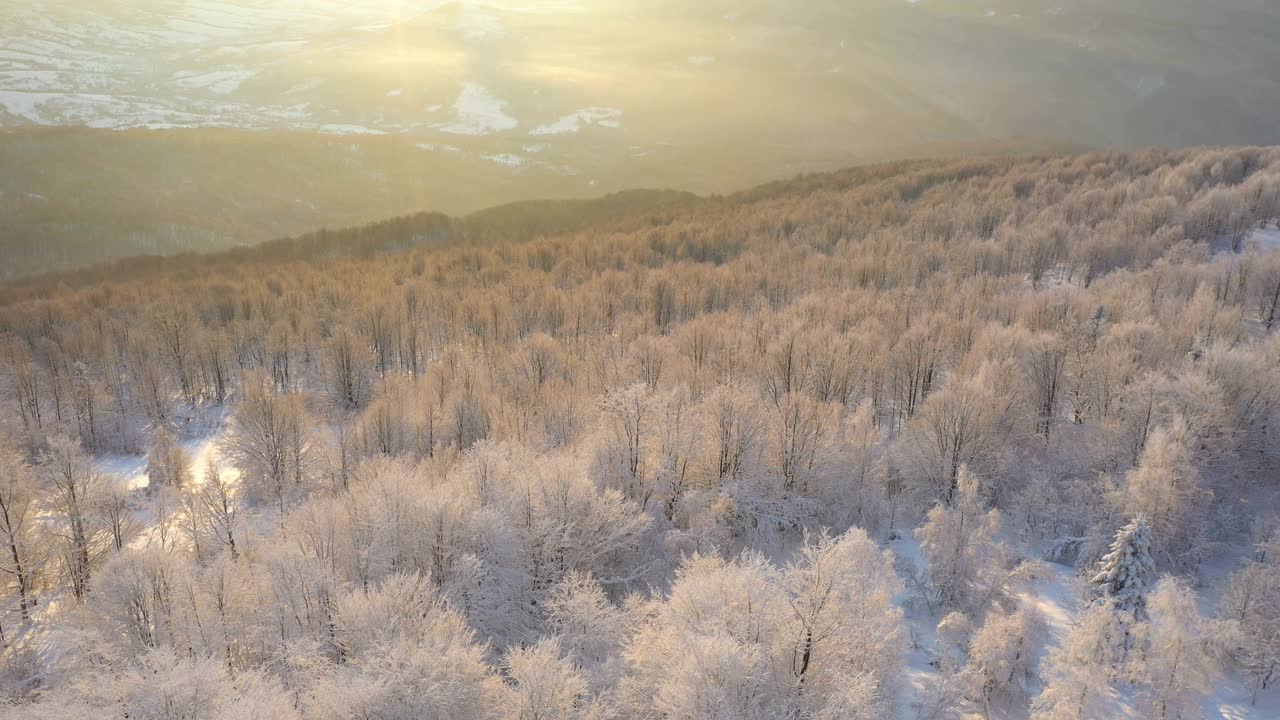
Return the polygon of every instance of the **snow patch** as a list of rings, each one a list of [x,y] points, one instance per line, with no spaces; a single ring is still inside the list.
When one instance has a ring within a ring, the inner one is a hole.
[[[462,90],[453,105],[453,121],[438,127],[442,132],[467,135],[481,135],[513,129],[518,125],[518,121],[506,113],[508,102],[492,94],[486,88],[476,83],[468,82],[463,84]]]
[[[240,89],[242,82],[255,76],[258,72],[251,70],[227,70],[201,73],[186,71],[176,73],[173,77],[179,86],[191,90],[201,89],[215,94],[224,95],[235,92]]]
[[[526,159],[518,155],[507,153],[499,153],[501,154],[483,155],[483,159],[509,167],[520,167],[526,164]]]
[[[578,133],[583,127],[594,124],[609,128],[619,128],[621,123],[618,119],[622,114],[622,110],[615,108],[595,106],[581,109],[573,113],[564,116],[552,123],[540,126],[530,131],[530,135],[538,136]]]
[[[230,428],[226,411],[221,410],[208,417],[199,419],[195,435],[179,441],[188,458],[192,484],[197,486],[203,483],[206,469],[211,460],[216,464],[223,479],[231,483],[238,482],[241,472],[230,463],[220,450]],[[150,480],[147,472],[148,458],[144,455],[107,455],[96,458],[93,463],[94,469],[99,473],[118,483],[127,490],[140,490],[149,486]]]
[[[1246,246],[1254,246],[1261,252],[1270,252],[1280,250],[1280,227],[1264,229],[1256,230],[1245,239]]]
[[[158,122],[173,122],[185,124],[215,124],[216,119],[177,111],[144,98],[134,98],[94,93],[79,93],[0,91],[0,109],[19,118],[36,124],[77,125],[100,128],[136,127]]]
[[[56,93],[46,93],[11,91],[0,91],[0,108],[13,115],[35,122],[39,122],[39,116],[38,109],[47,102],[61,95]]]
[[[1241,252],[1251,249],[1261,253],[1280,251],[1280,226],[1272,228],[1258,228],[1251,231],[1243,237],[1238,246]],[[1223,235],[1210,242],[1211,252],[1214,256],[1225,257],[1236,255],[1236,251],[1232,236],[1228,235]]]
[[[383,131],[359,125],[336,123],[322,125],[317,129],[321,132],[335,134],[368,135],[383,135],[387,134]]]
[[[420,143],[414,146],[428,152],[444,152],[452,154],[463,154],[464,152],[461,148],[451,145]]]

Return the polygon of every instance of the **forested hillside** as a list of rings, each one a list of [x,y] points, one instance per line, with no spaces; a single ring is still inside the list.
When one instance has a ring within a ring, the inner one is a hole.
[[[152,718],[750,719],[1275,717],[1280,699],[1280,233],[1280,148],[1248,147],[893,163],[797,178],[729,196],[624,195],[590,204],[526,205],[458,220],[431,215],[215,256],[173,258],[136,272],[88,273],[10,291],[0,305],[0,716],[17,719]]]
[[[607,172],[585,160],[568,169],[569,158],[542,147],[537,159],[512,165],[502,162],[524,152],[518,144],[480,149],[463,137],[438,146],[413,137],[353,137],[300,133],[260,133],[214,129],[111,131],[73,128],[0,131],[0,250],[6,260],[0,268],[0,284],[50,271],[73,269],[122,258],[215,252],[317,231],[363,225],[410,213],[435,212],[461,216],[503,203],[532,198],[564,198],[596,195],[628,188],[616,172]],[[679,185],[703,191],[727,189],[696,170],[670,171],[674,161],[664,156],[629,163],[627,180],[633,185]],[[766,171],[758,161],[727,162],[702,154],[700,163],[734,170],[741,185],[774,177],[778,170]],[[593,157],[599,150],[586,139],[577,142],[578,151]]]
[[[629,149],[624,138],[603,139],[590,134],[553,144],[527,137],[499,139],[453,136],[442,139],[395,135],[341,135],[299,132],[257,132],[216,128],[111,130],[63,127],[0,129],[0,284],[50,272],[74,270],[114,260],[243,249],[281,238],[371,224],[412,213],[491,216],[493,207],[527,202],[536,208],[550,199],[596,197],[640,187],[675,187],[699,193],[723,193],[786,176],[889,158],[1067,150],[1069,145],[1044,141],[923,144],[907,149],[853,152],[762,148],[747,154],[724,141],[696,147],[672,143],[642,150]],[[595,217],[589,211],[573,221]]]
[[[419,213],[337,230],[321,230],[216,252],[133,256],[74,270],[42,274],[0,287],[0,304],[60,292],[67,286],[80,286],[107,281],[137,280],[194,272],[206,272],[215,264],[234,267],[341,257],[365,257],[416,248],[455,245],[482,247],[506,242],[525,241],[589,227],[596,231],[622,231],[670,221],[673,211],[718,201],[679,191],[630,190],[591,199],[540,200],[497,206],[458,218],[435,212]]]

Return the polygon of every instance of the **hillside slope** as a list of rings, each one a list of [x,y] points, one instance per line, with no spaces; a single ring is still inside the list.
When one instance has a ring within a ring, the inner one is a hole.
[[[1229,720],[1273,717],[1280,689],[1266,684],[1280,656],[1280,603],[1280,405],[1280,146],[888,163],[794,178],[721,197],[638,191],[584,201],[523,203],[462,218],[426,214],[210,255],[166,258],[16,289],[0,305],[0,495],[5,507],[0,670],[0,718],[52,720],[146,713],[318,720],[370,717],[573,720],[682,718],[915,718],[1140,717],[1153,707]]]

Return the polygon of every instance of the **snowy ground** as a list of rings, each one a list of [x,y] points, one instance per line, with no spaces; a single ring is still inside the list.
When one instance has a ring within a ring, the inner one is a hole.
[[[1253,246],[1257,248],[1260,252],[1270,252],[1280,250],[1280,227],[1255,230],[1246,240],[1246,247]]]
[[[443,133],[482,136],[510,131],[520,125],[507,98],[475,78],[493,76],[482,64],[469,73],[459,66],[476,49],[456,46],[484,45],[486,53],[502,50],[501,41],[511,34],[503,18],[535,18],[552,13],[572,17],[580,11],[576,0],[487,1],[419,0],[172,0],[159,9],[152,3],[67,3],[63,0],[24,0],[0,5],[0,125],[84,125],[100,128],[220,127],[306,130],[326,133],[377,132]],[[620,127],[615,108],[586,108],[574,111],[571,105],[547,134],[569,133],[586,126]],[[445,122],[409,108],[404,98],[421,96],[452,107],[452,118]],[[337,55],[362,71],[357,85],[343,72],[316,70]],[[403,45],[406,27],[427,35],[411,51]],[[412,63],[429,63],[432,78],[413,80]]]
[[[193,417],[190,422],[183,422],[185,431],[178,435],[179,443],[188,454],[195,484],[202,482],[205,468],[211,458],[217,462],[224,478],[238,478],[239,472],[222,457],[219,446],[227,431],[229,418],[224,409],[217,409],[199,417]],[[150,484],[147,474],[147,458],[145,454],[137,455],[108,455],[99,457],[94,463],[97,471],[131,490],[144,489]]]
[[[587,107],[562,117],[555,122],[540,126],[530,131],[530,135],[539,136],[548,135],[569,134],[578,132],[583,128],[594,124],[609,128],[618,128],[621,124],[618,119],[622,114],[622,110],[616,108],[602,107]]]
[[[133,546],[144,547],[157,540],[157,517],[167,515],[170,524],[181,519],[181,510],[174,507],[161,512],[154,494],[147,491],[150,483],[147,471],[148,460],[145,455],[120,455],[99,457],[95,462],[95,468],[109,481],[129,490],[135,503],[134,520],[140,529],[133,542]],[[240,473],[222,455],[220,447],[227,431],[229,418],[225,408],[216,408],[204,413],[188,418],[181,423],[183,432],[178,436],[180,444],[186,452],[190,461],[191,482],[196,488],[204,482],[206,468],[211,460],[215,462],[223,479],[232,483],[238,480]]]
[[[1245,237],[1240,246],[1242,252],[1247,252],[1252,249],[1262,253],[1274,252],[1280,249],[1280,227],[1268,227],[1253,230]],[[1211,251],[1216,256],[1229,256],[1233,254],[1231,237],[1223,236],[1211,243]]]
[[[484,135],[489,133],[513,129],[518,125],[518,121],[507,113],[508,102],[496,96],[479,84],[468,82],[463,84],[462,90],[453,104],[453,118],[449,123],[439,126],[439,130],[446,133],[468,135]]]

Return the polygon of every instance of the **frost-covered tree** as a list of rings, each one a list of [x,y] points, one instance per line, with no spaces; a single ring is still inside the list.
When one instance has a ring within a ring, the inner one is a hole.
[[[769,404],[768,425],[771,440],[770,447],[771,469],[779,475],[785,492],[806,495],[814,491],[822,453],[835,420],[830,408],[801,393],[790,392],[781,395]]]
[[[621,669],[617,667],[622,643],[625,639],[626,619],[623,611],[611,602],[598,582],[587,573],[571,572],[554,587],[546,599],[548,627],[559,641],[561,652],[586,672],[592,689],[598,690],[615,682]]]
[[[137,550],[130,549],[112,556],[95,577],[89,603],[102,630],[102,637],[116,649],[137,652],[164,647],[181,650],[190,646],[189,634],[197,630],[188,611],[192,609],[185,601],[184,592],[190,588],[190,568],[176,555],[158,546]]]
[[[204,469],[203,482],[195,492],[197,503],[200,509],[199,517],[203,520],[215,543],[225,547],[233,560],[238,557],[237,538],[240,532],[239,490],[225,475],[219,466],[216,458],[210,456]]]
[[[0,709],[0,717],[21,717],[33,720],[73,720],[90,717],[124,717],[141,720],[240,720],[244,718],[273,718],[281,720],[299,720],[301,715],[279,682],[257,671],[233,674],[213,658],[191,657],[166,647],[140,654],[136,660],[122,660],[112,665],[96,668],[77,678],[68,686],[11,716]]]
[[[1113,710],[1115,666],[1121,657],[1116,635],[1115,609],[1109,601],[1085,608],[1073,627],[1060,644],[1051,649],[1042,667],[1043,689],[1031,706],[1031,720],[1091,720],[1110,716]]]
[[[1143,451],[1139,466],[1127,475],[1125,490],[1125,507],[1131,515],[1143,515],[1150,526],[1148,542],[1151,554],[1162,566],[1181,568],[1194,566],[1202,549],[1202,537],[1212,496],[1200,486],[1200,477],[1185,443],[1186,425],[1176,419],[1170,431],[1159,427],[1152,432]]]
[[[1258,552],[1230,576],[1223,588],[1218,605],[1218,617],[1223,620],[1236,623],[1239,629],[1240,644],[1233,653],[1238,664],[1249,675],[1255,699],[1258,692],[1272,685],[1280,675],[1280,532],[1259,545]]]
[[[1092,596],[1096,604],[1110,604],[1114,611],[1125,616],[1132,621],[1142,621],[1146,618],[1147,597],[1156,581],[1155,566],[1151,556],[1152,530],[1146,516],[1138,515],[1118,531],[1108,551],[1093,572],[1089,581]]]
[[[36,595],[37,583],[44,558],[37,535],[39,488],[34,470],[16,449],[5,445],[0,445],[0,569],[4,582],[2,586],[6,605],[11,606],[12,598],[16,597],[16,606],[19,622],[26,622],[38,599]],[[0,628],[0,642],[4,637],[3,628]]]
[[[1009,614],[996,610],[989,613],[984,624],[973,636],[968,647],[968,661],[962,671],[962,677],[968,689],[969,696],[981,705],[985,717],[990,717],[993,706],[1014,706],[1024,704],[1037,679],[1039,649],[1044,639],[1043,623],[1035,609],[1021,607]]]
[[[958,611],[953,611],[946,614],[936,625],[937,643],[936,653],[939,657],[948,659],[954,664],[963,663],[968,654],[968,649],[975,629],[972,619],[965,613]]]
[[[599,466],[604,482],[619,489],[631,500],[646,508],[653,499],[655,490],[646,461],[649,434],[652,430],[652,398],[649,389],[642,382],[608,392],[601,402],[601,410],[610,431],[610,439],[600,450]]]
[[[90,459],[80,448],[77,442],[64,436],[50,439],[48,450],[41,457],[40,474],[51,491],[46,495],[56,519],[52,530],[60,542],[64,569],[74,597],[78,600],[83,600],[89,589],[97,546],[98,519],[94,511],[101,496],[103,485],[101,477],[94,471]]]
[[[1048,440],[1054,426],[1067,366],[1067,351],[1061,339],[1051,336],[1036,339],[1024,353],[1022,360],[1023,370],[1026,377],[1036,422],[1034,431]]]
[[[791,670],[797,684],[824,700],[837,686],[833,674],[858,675],[872,672],[885,691],[892,682],[888,670],[901,664],[902,625],[901,612],[894,603],[894,595],[902,588],[892,569],[892,555],[879,549],[862,530],[854,529],[837,539],[825,534],[807,543],[796,559],[788,565],[782,578],[782,584],[791,613],[784,623],[785,633],[792,636]]]
[[[42,435],[44,421],[41,408],[41,378],[34,363],[28,346],[16,338],[11,338],[0,347],[10,389],[25,433],[31,446]]]
[[[650,696],[643,699],[634,712],[636,717],[688,720],[765,720],[779,716],[787,705],[775,688],[769,685],[771,674],[767,656],[761,645],[745,643],[723,632],[691,637],[681,646],[681,652],[669,660],[667,675]]]
[[[165,487],[182,488],[190,481],[192,472],[190,458],[187,452],[167,429],[161,427],[156,433],[152,448],[148,456],[147,470],[150,490],[155,491]]]
[[[1007,423],[1007,409],[1014,399],[998,396],[995,388],[1004,382],[999,378],[1008,371],[986,364],[979,372],[971,376],[953,376],[923,403],[907,427],[900,442],[900,456],[919,494],[927,503],[938,499],[950,505],[957,496],[961,468],[966,466],[984,472],[995,469],[1000,440]]]
[[[338,406],[348,410],[361,407],[367,402],[372,380],[373,358],[366,342],[348,328],[340,327],[335,330],[324,346],[323,369],[327,397]]]
[[[612,709],[605,703],[590,696],[587,681],[571,661],[561,655],[559,644],[555,640],[546,639],[530,647],[511,649],[503,659],[503,668],[510,681],[505,717],[515,720],[606,720],[612,716]]]
[[[874,491],[872,476],[879,450],[880,432],[876,424],[875,410],[871,402],[863,400],[847,418],[843,436],[847,470],[839,470],[834,473],[834,481],[829,485],[831,496],[824,500],[831,513],[838,513],[837,517],[849,524],[870,529],[877,527],[881,519],[876,511],[880,509],[879,496]]]
[[[1146,716],[1155,720],[1165,720],[1198,717],[1202,712],[1201,701],[1213,688],[1222,671],[1211,643],[1212,632],[1199,613],[1195,593],[1181,581],[1170,576],[1161,580],[1150,597],[1149,608],[1150,619],[1135,630],[1139,637],[1140,651],[1136,653],[1130,673],[1141,687],[1141,701]]]
[[[773,584],[777,571],[758,555],[747,555],[733,562],[710,556],[693,556],[680,567],[668,598],[653,600],[637,610],[637,626],[623,651],[626,669],[619,685],[619,701],[623,711],[642,718],[673,717],[724,717],[763,718],[780,710],[778,678],[769,665],[769,644],[773,641],[776,618],[785,608]]]
[[[963,466],[958,473],[956,497],[950,505],[939,503],[930,510],[924,523],[916,532],[926,564],[928,579],[937,602],[946,608],[981,614],[991,602],[1004,603],[1020,581],[1026,579],[1033,570],[1033,565],[1021,564],[1014,560],[1010,551],[999,539],[1001,516],[998,510],[986,509],[976,476]]]
[[[795,713],[834,714],[852,702],[852,692],[880,713],[890,704],[903,644],[902,617],[892,598],[901,589],[889,558],[859,529],[838,538],[823,535],[807,544],[796,560],[785,568],[774,567],[758,554],[747,554],[733,562],[697,555],[682,565],[669,597],[640,609],[642,622],[625,649],[626,669],[618,691],[623,710],[639,717],[726,718],[736,717],[771,718]]]
[[[120,483],[109,480],[103,483],[102,490],[95,505],[99,516],[110,538],[110,547],[116,551],[122,550],[140,531],[145,529],[144,524],[137,516],[135,498],[131,490]]]
[[[195,324],[190,307],[182,303],[165,303],[154,308],[152,327],[153,336],[162,350],[178,383],[183,400],[190,404],[195,402],[197,391],[193,374],[193,357],[194,352],[193,329]]]
[[[835,689],[828,697],[823,705],[813,716],[817,720],[878,720],[885,717],[890,707],[884,696],[883,691],[875,674],[870,672],[840,676]]]
[[[239,470],[249,492],[275,506],[278,512],[283,513],[287,505],[304,493],[317,452],[315,428],[300,396],[296,394],[277,394],[265,380],[264,376],[246,378],[243,398],[237,407],[231,430],[223,443],[223,452]]]
[[[743,387],[720,385],[707,394],[703,406],[708,428],[704,434],[710,439],[707,444],[710,457],[708,475],[719,485],[739,478],[754,460],[753,453],[758,451],[762,432],[760,426],[759,411],[751,394]]]
[[[484,661],[484,652],[462,616],[448,609],[425,578],[396,574],[370,590],[354,589],[336,598],[333,624],[342,662],[338,663],[305,653],[300,645],[294,662],[306,662],[307,686],[303,693],[304,714],[310,718],[382,717],[404,719],[427,717],[443,717],[470,720],[499,718],[503,688]]]

